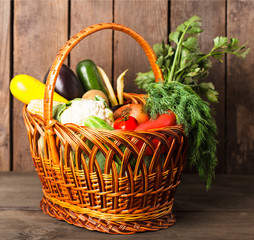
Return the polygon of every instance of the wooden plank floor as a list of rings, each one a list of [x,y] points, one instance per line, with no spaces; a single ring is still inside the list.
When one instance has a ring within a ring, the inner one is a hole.
[[[0,240],[7,240],[17,239],[22,240],[30,240],[34,239],[39,240],[67,240],[80,239],[103,240],[141,239],[150,240],[157,238],[161,240],[171,239],[178,240],[188,240],[192,239],[199,240],[208,240],[212,239],[221,240],[254,240],[254,176],[241,176],[217,175],[212,188],[209,192],[206,192],[204,185],[196,175],[191,175],[185,174],[177,192],[174,209],[174,213],[177,221],[175,225],[167,229],[156,232],[150,232],[127,236],[115,235],[114,236],[82,229],[57,220],[46,215],[39,209],[39,202],[42,196],[40,184],[38,177],[33,173],[0,173]]]

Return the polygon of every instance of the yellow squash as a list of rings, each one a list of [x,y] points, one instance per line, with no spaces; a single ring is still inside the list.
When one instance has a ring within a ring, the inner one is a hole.
[[[30,76],[23,74],[19,74],[14,77],[11,81],[10,86],[10,90],[14,97],[26,104],[29,104],[31,100],[38,99],[44,99],[45,85],[46,84],[44,84],[38,80]],[[53,100],[56,101],[67,103],[69,101],[64,98],[55,92],[54,91]]]

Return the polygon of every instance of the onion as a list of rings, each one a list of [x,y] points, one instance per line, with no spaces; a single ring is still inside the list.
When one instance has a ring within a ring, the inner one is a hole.
[[[114,112],[113,116],[115,120],[118,118],[126,116],[131,116],[135,118],[139,124],[143,123],[149,120],[149,115],[146,114],[143,110],[143,106],[140,104],[126,104],[119,108]]]

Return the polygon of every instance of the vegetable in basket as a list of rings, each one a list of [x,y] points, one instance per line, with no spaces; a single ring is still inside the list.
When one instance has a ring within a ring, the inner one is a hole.
[[[176,114],[177,124],[183,124],[185,128],[185,133],[189,139],[188,144],[188,157],[190,160],[190,166],[195,165],[201,178],[207,181],[207,190],[210,187],[212,178],[214,177],[215,168],[217,164],[216,147],[217,142],[215,138],[217,131],[216,124],[212,116],[210,107],[207,101],[212,102],[218,102],[218,93],[211,82],[210,83],[199,82],[208,75],[208,71],[211,66],[210,56],[220,61],[225,53],[230,53],[243,58],[248,54],[249,49],[244,50],[245,45],[239,46],[239,42],[236,38],[218,37],[214,38],[214,46],[208,54],[201,52],[198,44],[198,40],[197,36],[202,32],[200,17],[194,16],[177,27],[176,31],[170,33],[169,38],[169,43],[154,44],[153,48],[157,57],[157,62],[163,73],[164,81],[155,83],[154,75],[152,71],[145,73],[138,73],[136,80],[136,84],[147,92],[148,96],[144,107],[146,112],[154,118],[159,114],[163,114],[170,109]]]
[[[140,130],[144,131],[158,128],[162,128],[163,127],[176,125],[176,117],[174,113],[171,111],[167,111],[169,112],[159,115],[156,119],[150,118],[149,121],[143,123],[138,126],[137,127],[135,130]]]
[[[122,117],[121,117],[115,120],[114,125],[114,129],[133,130],[135,130],[138,125],[138,123],[136,119],[134,117],[130,116],[124,116]]]
[[[89,128],[102,129],[113,130],[113,114],[111,110],[107,108],[107,104],[99,98],[98,100],[79,99],[75,99],[71,101],[66,104],[60,104],[54,107],[53,108],[53,117],[57,120],[62,123],[73,123],[77,125],[91,127]],[[96,158],[102,172],[104,171],[106,158],[102,152],[99,149],[96,154]],[[87,140],[86,144],[92,149],[94,145],[91,141]],[[120,169],[119,161],[120,162],[119,158],[113,157],[116,158],[116,163],[117,169]],[[90,158],[86,155],[84,155],[85,158],[88,164]]]
[[[96,116],[107,122],[108,124],[112,126],[113,124],[113,112],[108,108],[107,107],[103,101],[98,101],[83,99],[75,99],[65,104],[60,104],[54,107],[53,110],[53,117],[60,122],[64,124],[67,123],[72,123],[80,126],[84,126],[85,119],[90,116]]]
[[[93,90],[98,90],[102,91],[106,96],[107,94],[107,92],[105,88],[99,72],[96,65],[95,64],[92,60],[88,59],[81,61],[77,64],[76,68],[76,72],[79,79],[82,83],[85,88],[86,91]]]
[[[92,100],[96,100],[99,96],[100,97],[108,104],[106,105],[109,105],[109,101],[107,97],[102,91],[98,90],[90,90],[86,92],[82,97],[84,99]]]
[[[113,117],[114,115],[114,119],[117,119],[121,117],[127,116],[131,116],[135,118],[137,120],[138,124],[140,124],[149,120],[149,115],[147,114],[143,111],[143,106],[140,104],[130,103],[122,106],[115,111],[114,112]]]
[[[29,104],[31,100],[38,99],[44,99],[45,85],[46,84],[44,84],[38,80],[28,75],[23,74],[19,74],[14,77],[11,81],[10,86],[10,90],[14,97],[16,98],[25,104]],[[55,92],[54,91],[53,100],[56,101],[67,103],[69,101],[63,97]]]
[[[107,90],[109,101],[110,99],[111,106],[115,106],[118,105],[118,100],[117,102],[116,96],[114,92],[113,88],[108,77],[105,72],[101,67],[97,67],[97,68],[99,72],[102,77],[106,87],[106,92]]]
[[[43,117],[43,113],[44,109],[43,108],[44,99],[34,99],[32,100],[31,100],[29,104],[27,106],[27,110],[32,114],[36,114],[42,117]],[[55,101],[53,101],[53,107],[54,107],[60,104],[64,104],[63,102]]]
[[[114,130],[114,129],[110,124],[99,117],[97,116],[89,116],[87,117],[86,117],[84,121],[84,125],[91,128],[99,129]]]
[[[124,104],[124,99],[123,95],[124,89],[124,77],[125,75],[128,70],[128,69],[126,70],[122,73],[121,73],[117,79],[117,91],[118,101],[120,105],[123,104]]]
[[[71,100],[77,98],[81,98],[82,96],[85,92],[85,90],[82,84],[71,68],[64,64],[63,64],[60,70],[56,81],[55,88],[55,92],[56,92],[67,99],[67,100]],[[50,70],[50,68],[44,77],[44,81],[42,82],[46,83],[46,81]]]
[[[176,118],[175,114],[171,111],[167,111],[169,112],[159,115],[157,119],[150,118],[149,121],[143,123],[138,126],[137,126],[135,130],[143,131],[147,131],[151,130],[165,127],[172,126],[176,125]],[[147,147],[145,154],[149,156],[154,154],[151,148]],[[138,149],[141,149],[143,143],[142,141],[138,141],[136,145],[137,145]],[[157,147],[159,143],[159,142],[157,139],[153,139],[152,141],[155,146]],[[169,144],[172,140],[169,136],[168,140]],[[165,149],[163,147],[162,152],[163,153],[165,153]]]

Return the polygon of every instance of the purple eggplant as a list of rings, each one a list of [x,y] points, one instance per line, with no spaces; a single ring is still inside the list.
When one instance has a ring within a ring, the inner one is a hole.
[[[81,98],[86,91],[85,91],[83,86],[82,84],[70,67],[66,66],[68,65],[63,64],[61,68],[58,76],[56,82],[55,88],[55,92],[56,92],[68,100],[71,100],[75,98]],[[48,70],[48,71],[44,77],[44,81],[43,81],[45,84],[50,70]]]

